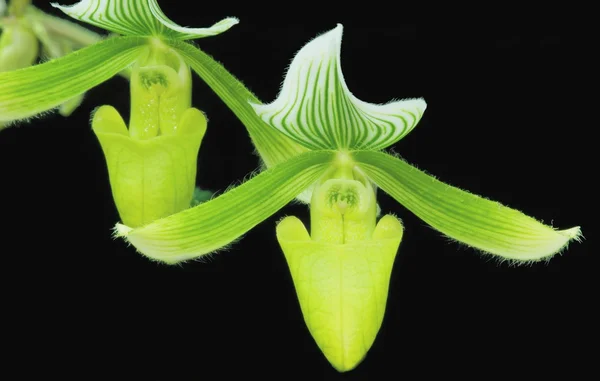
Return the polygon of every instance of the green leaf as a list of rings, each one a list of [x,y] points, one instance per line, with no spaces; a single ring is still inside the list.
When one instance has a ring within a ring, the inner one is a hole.
[[[171,41],[170,46],[178,51],[184,59],[200,77],[225,103],[246,127],[256,148],[267,168],[283,162],[308,150],[296,144],[284,135],[265,124],[256,114],[248,102],[260,103],[255,95],[221,65],[208,55],[187,42]]]
[[[124,35],[137,36],[152,36],[176,39],[187,39],[200,38],[220,34],[239,22],[234,18],[228,18],[220,21],[209,28],[184,28],[174,23],[165,16],[155,0],[83,0],[73,5],[65,6],[54,3],[52,5],[72,17],[83,22],[99,27],[103,29]]]
[[[557,230],[541,223],[519,211],[443,183],[401,160],[385,153],[360,151],[351,153],[361,169],[383,190],[424,221],[447,236],[484,252],[496,255],[509,260],[522,261],[536,261],[549,258],[564,249],[572,239],[578,241],[581,237],[580,227],[575,227],[565,230]]]
[[[315,182],[325,171],[329,162],[334,158],[334,153],[329,151],[318,151],[305,153],[259,174],[255,177],[209,201],[136,229],[120,224],[116,224],[116,235],[123,237],[137,248],[140,253],[152,259],[171,264],[199,257],[225,247],[276,212],[292,200],[303,190]]]
[[[7,5],[5,0],[0,0],[0,17],[3,16],[7,8]]]
[[[275,101],[267,105],[253,104],[254,109],[264,121],[300,144],[312,149],[382,149],[393,144],[408,134],[417,124],[426,108],[424,99],[407,99],[380,105],[368,103],[358,99],[350,92],[345,82],[340,63],[340,56],[343,26],[339,23],[336,28],[315,38],[303,47],[294,58],[288,70],[280,93]]]
[[[146,49],[147,39],[138,37],[119,37],[108,39],[99,43],[76,51],[64,57],[52,60],[45,63],[11,72],[0,73],[0,122],[7,122],[27,118],[51,109],[83,93],[109,79],[127,67],[140,57]]]

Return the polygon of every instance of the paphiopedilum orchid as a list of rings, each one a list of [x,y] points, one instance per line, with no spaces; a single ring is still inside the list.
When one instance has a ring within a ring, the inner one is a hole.
[[[306,323],[316,342],[332,365],[341,372],[351,370],[362,360],[373,343],[383,319],[391,270],[403,233],[402,221],[390,214],[377,221],[376,189],[380,188],[431,226],[452,239],[504,260],[527,262],[547,259],[564,249],[570,241],[579,239],[581,234],[579,226],[560,231],[518,211],[439,181],[384,150],[407,135],[418,123],[426,108],[425,100],[419,98],[396,101],[381,105],[371,104],[357,99],[346,86],[340,64],[342,25],[319,36],[304,46],[294,58],[288,70],[279,96],[270,105],[249,100],[257,115],[270,127],[305,149],[238,186],[210,201],[139,228],[117,224],[117,235],[125,238],[143,254],[160,261],[174,263],[204,255],[227,245],[301,194],[309,197],[311,221],[310,233],[297,217],[287,217],[278,224],[276,234],[289,266]]]
[[[24,119],[57,106],[127,68],[131,69],[131,117],[128,129],[116,109],[104,105],[94,114],[93,127],[105,152],[114,196],[123,222],[116,225],[116,235],[127,239],[143,256],[171,264],[199,257],[227,246],[295,198],[310,203],[311,225],[310,234],[299,219],[290,216],[278,223],[276,235],[288,261],[306,323],[320,348],[335,368],[343,372],[355,367],[371,347],[383,319],[391,268],[404,231],[400,220],[388,214],[377,221],[376,188],[382,189],[437,230],[458,241],[498,257],[518,261],[533,261],[551,257],[581,235],[578,227],[559,231],[519,212],[441,182],[382,150],[406,136],[417,124],[427,106],[423,99],[409,99],[376,106],[354,98],[345,84],[340,65],[342,26],[312,40],[296,55],[286,75],[282,91],[272,104],[263,104],[219,64],[185,40],[219,34],[238,21],[230,18],[205,29],[182,28],[163,15],[155,1],[85,0],[71,7],[57,7],[76,18],[124,36],[111,38],[45,64],[0,75],[0,122]],[[195,167],[190,162],[196,154],[206,126],[203,113],[191,107],[190,67],[216,92],[245,125],[266,167],[260,174],[213,199],[189,208]]]
[[[117,35],[52,61],[17,71],[0,74],[0,123],[19,121],[49,110],[126,70],[131,73],[131,114],[128,128],[117,111],[111,106],[102,106],[94,114],[92,124],[106,157],[113,195],[122,221],[121,230],[139,227],[199,203],[194,194],[202,200],[207,198],[206,192],[194,192],[197,153],[206,127],[205,115],[191,107],[191,88],[190,67],[201,77],[244,123],[265,165],[270,167],[307,150],[269,127],[254,112],[248,101],[258,101],[248,89],[209,56],[186,41],[220,34],[239,22],[236,18],[226,18],[208,28],[186,28],[173,23],[161,10],[155,0],[84,0],[72,6],[53,5],[75,19],[107,30]],[[204,214],[212,221],[223,213],[217,207],[212,214]],[[236,238],[240,232],[234,231],[225,241]],[[170,260],[190,259],[194,254]]]
[[[31,0],[12,0],[8,6],[5,0],[0,0],[0,29],[2,33],[0,37],[0,72],[10,71],[30,66],[36,63],[40,57],[54,59],[65,55],[73,51],[100,41],[102,36],[72,22],[48,14],[31,5]],[[83,96],[78,95],[59,106],[59,113],[64,116],[69,116],[77,107],[81,103]],[[0,129],[8,125],[0,121]]]

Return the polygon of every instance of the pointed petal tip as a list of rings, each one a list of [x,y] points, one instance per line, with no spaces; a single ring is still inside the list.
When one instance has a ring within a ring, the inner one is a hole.
[[[166,16],[158,4],[157,0],[147,0],[150,11],[155,19],[161,24],[168,29],[168,34],[173,38],[183,40],[195,39],[218,35],[228,30],[233,26],[239,23],[239,19],[235,17],[227,17],[215,23],[211,26],[207,28],[196,28],[184,27],[176,23]]]
[[[231,24],[231,26],[239,24],[240,21],[239,18],[235,17],[226,17],[226,18],[221,21],[221,22],[225,22]]]
[[[263,121],[297,143],[309,149],[383,149],[390,146],[407,135],[418,123],[427,107],[425,100],[420,98],[393,100],[384,104],[376,104],[363,101],[354,96],[346,84],[341,67],[341,53],[343,25],[339,22],[336,27],[315,37],[307,43],[296,53],[287,70],[279,94],[272,102],[263,104],[250,104],[254,111]],[[317,103],[321,111],[315,114],[314,108]],[[345,129],[340,126],[351,126]]]
[[[120,223],[116,223],[113,229],[113,237],[116,238],[123,238],[127,236],[133,229],[134,228],[132,228]]]
[[[540,246],[538,253],[525,255],[505,257],[503,256],[497,258],[502,262],[507,261],[513,265],[527,265],[539,262],[544,262],[548,263],[551,259],[567,250],[572,242],[581,243],[584,238],[581,231],[581,227],[577,226],[572,228],[561,230],[555,230],[556,236],[547,238],[547,247]],[[496,253],[488,253],[497,256],[499,255]]]
[[[239,18],[235,17],[227,17],[215,23],[207,29],[219,28],[220,32],[223,32],[238,24],[240,22]]]
[[[343,26],[339,22],[336,27],[317,35],[316,37],[309,41],[297,52],[295,57],[292,61],[292,63],[300,58],[303,60],[314,60],[314,57],[318,57],[322,54],[326,56],[331,55],[332,48],[332,44],[334,44],[334,51],[339,51],[343,33]]]
[[[580,226],[577,226],[572,228],[558,231],[561,234],[569,238],[569,241],[573,241],[580,242],[584,239]]]
[[[414,111],[417,111],[419,120],[427,109],[427,103],[423,97],[418,97],[416,98],[406,98],[398,100],[394,100],[388,103],[389,105],[396,104],[394,105],[402,104],[406,107],[407,106]]]
[[[479,252],[496,256],[501,261],[508,261],[515,264],[526,264],[548,260],[566,250],[572,241],[580,242],[583,237],[579,226],[562,230],[558,230],[516,210],[444,183],[410,165],[405,162],[386,153],[370,151],[358,151],[353,153],[353,157],[361,168],[381,189],[428,224],[452,240],[473,248]]]

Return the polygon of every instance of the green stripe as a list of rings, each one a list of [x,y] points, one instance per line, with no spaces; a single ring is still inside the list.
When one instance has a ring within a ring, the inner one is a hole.
[[[45,63],[11,72],[0,73],[0,121],[10,121],[29,117],[54,108],[74,97],[83,93],[109,79],[133,63],[143,52],[144,46],[147,42],[145,38],[135,37],[119,37],[109,39],[85,48],[76,51],[66,56],[49,61]]]
[[[284,135],[264,122],[257,116],[249,102],[260,103],[255,95],[221,65],[205,53],[188,43],[174,40],[167,42],[181,54],[191,67],[214,92],[218,95],[240,120],[247,129],[256,148],[268,168],[306,151],[305,148],[295,143]]]
[[[211,200],[189,209],[131,231],[124,237],[143,254],[155,259],[170,263],[195,258],[226,246],[279,210],[305,189],[311,185],[322,175],[336,154],[326,151],[311,151],[300,155],[259,174],[255,177]]]
[[[352,95],[345,84],[339,60],[341,40],[341,26],[318,37],[304,46],[294,58],[286,75],[282,89],[277,99],[268,105],[259,105],[254,108],[264,121],[298,143],[310,149],[382,149],[391,145],[407,135],[417,124],[426,106],[423,100],[411,100],[399,101],[384,105],[365,104]]]
[[[481,197],[443,183],[404,162],[386,153],[359,151],[352,154],[366,174],[383,190],[430,225],[450,237],[485,251],[514,259],[537,259],[554,254],[572,239],[576,238],[576,234],[557,231],[518,211]]]

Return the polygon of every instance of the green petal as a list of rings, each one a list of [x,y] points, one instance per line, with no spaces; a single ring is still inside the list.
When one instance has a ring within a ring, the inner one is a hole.
[[[256,112],[267,123],[304,146],[313,149],[381,149],[391,145],[407,135],[417,124],[426,108],[424,99],[407,99],[380,105],[367,103],[355,97],[348,89],[341,70],[340,55],[343,27],[339,23],[336,28],[315,38],[303,47],[294,58],[288,70],[280,93],[275,101],[266,105],[253,105]]]
[[[225,247],[283,207],[322,175],[328,164],[334,157],[334,153],[327,151],[305,153],[261,173],[255,177],[207,202],[136,229],[120,224],[116,225],[116,234],[128,240],[142,254],[152,259],[171,264],[199,257]]]
[[[221,21],[209,28],[184,28],[174,23],[165,16],[155,0],[83,0],[73,5],[67,6],[51,3],[54,7],[58,8],[68,15],[76,19],[112,32],[132,36],[159,36],[176,39],[188,39],[205,37],[220,34],[239,22],[234,18],[228,18]]]
[[[11,72],[0,73],[0,122],[12,121],[30,117],[53,108],[79,95],[109,79],[127,67],[140,57],[144,52],[147,39],[137,37],[120,37],[106,40],[94,45],[76,51],[64,57],[52,60],[45,63]]]
[[[182,55],[184,59],[211,89],[218,95],[240,120],[247,129],[256,148],[267,168],[283,162],[308,150],[292,141],[284,135],[271,128],[258,117],[248,102],[260,103],[260,101],[236,78],[210,56],[188,43],[174,41],[169,44]]]
[[[361,151],[351,154],[369,177],[384,191],[427,223],[449,237],[487,253],[493,254],[509,260],[520,261],[536,261],[549,258],[566,247],[571,240],[580,240],[581,232],[579,226],[561,231],[545,225],[518,211],[481,197],[443,183],[406,163],[386,153]]]
[[[124,35],[135,36],[161,36],[165,27],[155,19],[151,11],[147,0],[82,0],[77,3],[72,5],[61,5],[57,3],[51,3],[52,6],[59,9],[69,16],[82,22],[90,24],[106,30]]]
[[[192,68],[203,80],[225,103],[245,126],[258,153],[265,167],[269,168],[307,151],[308,149],[296,143],[283,134],[267,125],[255,112],[249,102],[256,104],[261,103],[254,94],[220,64],[211,57],[191,44],[172,40],[169,44],[178,51]],[[312,186],[298,195],[297,200],[309,204],[312,194]]]
[[[238,19],[233,17],[229,17],[222,20],[207,28],[193,28],[183,27],[175,23],[164,14],[160,8],[156,0],[149,0],[148,2],[151,11],[155,18],[163,25],[168,28],[165,35],[175,39],[183,40],[194,39],[217,35],[222,33],[239,23]]]

